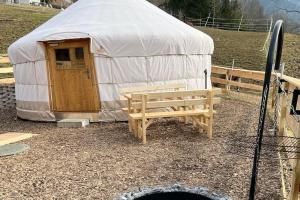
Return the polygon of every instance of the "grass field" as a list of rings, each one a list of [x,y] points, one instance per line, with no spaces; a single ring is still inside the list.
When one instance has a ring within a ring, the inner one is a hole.
[[[201,28],[201,30],[207,33],[214,39],[215,45],[215,52],[213,58],[213,64],[227,66],[231,66],[234,58],[235,62],[235,67],[256,70],[263,70],[266,62],[266,52],[262,49],[268,33],[242,32],[205,28]],[[41,7],[23,6],[18,6],[0,5],[0,53],[7,53],[7,49],[10,44],[22,36],[28,33],[41,24],[59,12],[59,10]],[[300,35],[286,34],[284,48],[283,60],[286,64],[286,74],[299,78],[300,78]]]
[[[264,70],[266,63],[266,53],[263,49],[264,44],[267,37],[267,33],[247,32],[242,32],[222,30],[217,29],[205,28],[201,28],[202,31],[207,33],[214,39],[215,45],[215,51],[213,57],[213,64],[218,65],[231,66],[234,58],[235,62],[235,67],[256,70]],[[285,74],[295,77],[300,78],[300,35],[286,33],[285,36],[283,57],[282,61],[285,62]]]
[[[8,46],[19,38],[30,32],[37,27],[53,16],[59,12],[59,10],[42,7],[27,6],[21,5],[23,6],[18,6],[6,5],[0,4],[0,54],[7,53]]]

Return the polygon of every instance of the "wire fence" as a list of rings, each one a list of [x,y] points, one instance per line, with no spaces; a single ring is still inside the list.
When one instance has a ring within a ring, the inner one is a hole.
[[[0,0],[0,4],[29,4],[32,2],[29,0]]]
[[[12,0],[0,0],[0,4],[11,4],[15,2]]]
[[[190,25],[197,27],[207,27],[220,29],[229,30],[241,31],[262,32],[269,32],[269,31],[273,25],[273,21],[271,17],[271,19],[243,19],[243,16],[239,19],[232,19],[218,18],[214,18],[209,16],[205,18],[197,19],[184,16],[183,15],[182,19],[184,22]]]
[[[51,3],[46,3],[46,1],[44,0],[0,0],[0,4],[4,4],[17,5],[26,5],[39,6],[43,6],[52,8],[53,7]],[[58,4],[60,5],[56,7],[62,8],[60,7],[65,7],[70,4],[65,2],[67,1],[63,1],[59,3]],[[56,5],[55,3],[52,4]]]

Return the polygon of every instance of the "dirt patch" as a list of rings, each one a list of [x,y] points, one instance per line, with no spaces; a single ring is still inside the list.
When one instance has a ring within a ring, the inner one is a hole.
[[[247,199],[252,163],[252,159],[230,154],[225,150],[229,138],[255,133],[258,120],[258,107],[247,103],[223,99],[222,104],[218,105],[214,126],[214,138],[210,141],[204,134],[200,134],[190,125],[184,125],[173,119],[160,120],[149,127],[148,134],[148,144],[142,145],[130,134],[126,123],[96,123],[84,129],[69,129],[57,128],[55,123],[37,123],[16,119],[14,111],[2,111],[0,115],[0,129],[2,133],[7,131],[35,133],[40,135],[24,142],[32,147],[27,153],[5,158],[0,158],[0,199],[96,199],[112,199],[122,193],[137,190],[142,187],[168,186],[178,183],[191,187],[206,187],[213,191],[223,193],[234,199]],[[264,160],[260,166],[257,199],[280,199],[280,172],[276,161]]]

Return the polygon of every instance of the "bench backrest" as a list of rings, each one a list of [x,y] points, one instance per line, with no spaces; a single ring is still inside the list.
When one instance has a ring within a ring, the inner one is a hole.
[[[132,101],[131,106],[132,109],[142,109],[143,103],[147,109],[163,108],[168,107],[180,107],[195,106],[212,104],[212,105],[220,102],[220,98],[213,96],[218,95],[222,92],[220,88],[217,88],[209,90],[201,90],[181,91],[163,92],[147,93],[131,94]]]
[[[136,87],[124,88],[122,88],[120,89],[120,93],[121,95],[137,93],[145,93],[159,91],[165,90],[166,91],[171,90],[173,91],[184,90],[186,89],[186,85],[184,84],[167,84],[163,85],[147,86]]]

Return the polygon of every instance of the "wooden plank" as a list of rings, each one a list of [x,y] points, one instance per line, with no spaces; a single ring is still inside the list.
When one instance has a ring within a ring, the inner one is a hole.
[[[235,76],[243,78],[251,79],[256,80],[264,80],[264,75],[265,73],[261,71],[257,71],[241,69],[233,69],[225,67],[216,66],[212,66],[212,73],[220,74],[224,74],[224,75],[228,74],[230,76]]]
[[[246,83],[241,83],[234,81],[227,80],[219,78],[213,77],[211,77],[211,81],[214,83],[217,83],[226,85],[228,84],[232,86],[235,86],[248,89],[253,90],[262,91],[263,87],[259,85],[252,84]]]
[[[208,99],[207,98],[203,98],[201,99],[193,99],[179,100],[177,99],[173,100],[155,101],[151,102],[151,101],[147,103],[147,108],[150,109],[158,108],[173,107],[180,107],[193,106],[202,105],[208,103]],[[142,104],[141,102],[131,103],[132,108],[136,109],[140,109],[142,108]],[[213,99],[213,103],[216,104],[220,103],[222,98],[216,97],[214,98]],[[123,111],[128,111],[128,109],[127,109]]]
[[[131,98],[134,100],[141,100],[143,94],[147,94],[149,100],[152,99],[157,99],[176,98],[180,97],[197,96],[205,96],[208,94],[209,90],[190,90],[186,91],[177,91],[159,92],[147,93],[135,94],[131,94]],[[223,91],[219,88],[214,88],[213,91],[217,94],[221,94],[222,92]]]
[[[145,116],[147,119],[158,118],[176,117],[192,116],[196,115],[200,115],[209,113],[209,111],[208,109],[202,110],[198,109],[196,110],[180,111],[164,112],[160,112],[146,113]],[[142,113],[132,113],[134,114],[129,114],[129,117],[135,120],[140,119],[142,119]]]
[[[229,75],[235,76],[248,79],[257,80],[261,81],[264,80],[264,72],[250,71],[247,70],[247,71],[239,69],[234,70],[230,69],[229,70]]]
[[[9,84],[14,84],[15,83],[15,79],[13,78],[7,78],[3,79],[0,79],[0,84],[6,84],[4,85]]]
[[[9,57],[6,55],[0,55],[0,64],[6,64],[10,63]]]
[[[290,199],[294,200],[298,200],[299,195],[300,181],[300,159],[297,159],[295,169],[293,171],[292,185],[291,192],[292,198]],[[299,128],[297,133],[296,136],[297,137],[299,137],[300,135],[300,128]],[[299,149],[300,145],[300,141],[297,142],[297,146]]]
[[[280,169],[281,179],[281,190],[283,195],[283,199],[287,199],[288,195],[286,190],[285,175],[283,163],[281,157],[280,152],[277,152],[277,153],[279,160]]]
[[[298,88],[299,90],[300,88],[300,79],[296,79],[296,78],[284,75],[283,74],[283,79],[288,82],[291,84],[289,85],[292,85]]]
[[[213,119],[213,91],[210,91],[209,94],[208,99],[209,97],[209,115],[208,124],[208,128],[207,133],[210,140],[212,137]]]
[[[214,73],[218,74],[222,74],[226,75],[228,73],[228,69],[230,68],[216,66],[212,66],[211,72]]]
[[[223,93],[223,92],[222,88],[212,88],[213,93],[215,96],[218,95],[222,95]]]
[[[146,144],[146,119],[147,121],[146,117],[147,101],[147,95],[143,95],[142,100],[142,114],[141,112],[142,116],[142,138],[143,144]]]
[[[186,84],[165,84],[167,85],[163,85],[147,86],[136,87],[124,88],[120,88],[120,94],[135,93],[145,92],[152,91],[162,90],[173,89],[184,89],[186,88]]]
[[[283,95],[281,102],[281,107],[279,123],[279,136],[283,136],[284,134],[285,129],[286,125],[287,109],[288,104],[287,100],[288,102],[288,97],[285,95]],[[288,89],[289,85],[289,84],[290,83],[286,82],[283,87],[286,89]]]
[[[287,113],[285,124],[286,124],[286,128],[290,129],[293,133],[297,133],[298,130],[300,125],[297,121],[293,116],[289,114],[289,110],[287,110],[288,114]]]
[[[0,74],[11,73],[13,73],[13,68],[11,67],[7,67],[9,68],[0,68]]]
[[[27,139],[28,139],[36,135],[37,134],[25,133],[9,132],[7,133],[0,134],[0,146],[3,145],[4,145],[17,142]]]
[[[206,96],[208,92],[208,90],[190,90],[188,91],[179,91],[161,92],[147,93],[148,95],[148,99],[155,99],[164,98],[162,99],[171,98],[183,97],[192,96]],[[134,100],[141,100],[143,94],[131,94],[131,98]]]

